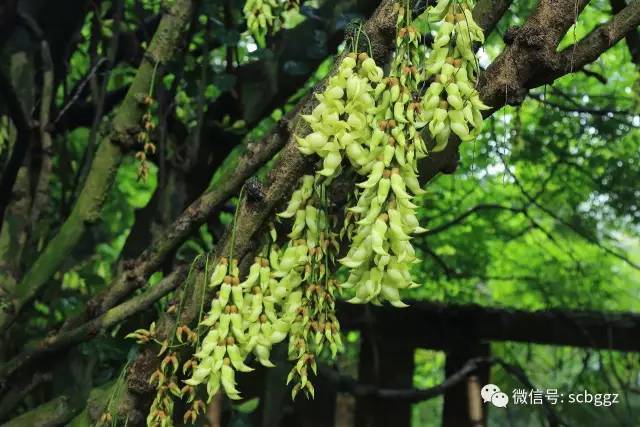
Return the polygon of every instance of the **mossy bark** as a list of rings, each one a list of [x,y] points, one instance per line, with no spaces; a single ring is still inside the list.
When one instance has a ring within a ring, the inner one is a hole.
[[[72,419],[76,411],[71,403],[71,399],[66,396],[60,396],[20,416],[15,418],[4,424],[0,427],[24,427],[29,426],[50,427],[62,425]]]

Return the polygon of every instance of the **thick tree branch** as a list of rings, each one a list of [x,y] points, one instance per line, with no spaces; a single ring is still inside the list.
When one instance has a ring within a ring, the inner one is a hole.
[[[556,51],[558,45],[568,30],[577,20],[579,14],[587,4],[589,0],[540,0],[538,6],[522,27],[511,27],[504,36],[507,47],[480,77],[480,91],[483,101],[495,111],[506,104],[520,104],[524,99],[528,90],[541,84],[550,69],[558,69],[565,66]],[[582,67],[574,67],[575,71]]]
[[[552,73],[546,76],[546,82],[550,82],[564,75],[579,69],[594,61],[604,52],[612,47],[640,25],[640,0],[633,0],[629,5],[616,14],[609,22],[596,28],[586,37],[575,44],[566,48],[558,54],[558,62],[560,67]]]
[[[175,289],[183,283],[189,270],[189,266],[181,266],[168,276],[141,294],[109,310],[100,316],[77,327],[43,339],[5,363],[0,368],[0,384],[24,365],[34,359],[41,356],[83,341],[91,338],[103,332],[127,318],[151,307],[155,302]]]
[[[631,55],[632,61],[638,66],[640,66],[640,33],[637,28],[628,32],[625,37],[628,49]],[[611,0],[612,12],[616,14],[623,10],[627,5],[626,0]]]

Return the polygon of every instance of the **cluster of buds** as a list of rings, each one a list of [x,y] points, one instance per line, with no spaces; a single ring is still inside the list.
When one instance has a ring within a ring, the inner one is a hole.
[[[165,338],[161,343],[158,339],[155,322],[150,325],[149,330],[139,329],[127,335],[126,338],[134,338],[139,345],[154,341],[162,345],[157,357],[162,357],[159,367],[154,371],[149,379],[149,383],[155,387],[156,394],[147,417],[147,426],[173,427],[174,398],[182,398],[187,396],[187,401],[197,408],[199,404],[193,401],[195,397],[195,391],[188,386],[180,388],[177,373],[180,366],[179,356],[177,352],[171,351],[173,339]],[[193,331],[186,325],[176,327],[175,336],[180,343],[188,344],[194,346],[198,338],[197,333]],[[189,418],[194,420],[200,412],[197,412],[195,418],[189,414]],[[188,367],[191,361],[185,364],[183,368]],[[104,416],[112,417],[108,413]],[[185,415],[185,424],[187,419]]]
[[[176,374],[180,365],[177,353],[172,352],[165,355],[159,368],[154,371],[149,379],[149,383],[156,386],[156,395],[151,405],[150,411],[147,417],[147,426],[173,427],[174,401],[174,397],[182,398],[182,393],[181,389],[178,385]]]
[[[289,358],[295,362],[287,380],[287,384],[293,383],[292,399],[302,390],[307,396],[313,396],[315,391],[309,378],[310,372],[317,373],[316,358],[321,355],[325,348],[329,349],[331,357],[335,357],[337,353],[343,346],[340,334],[340,326],[335,313],[335,294],[338,288],[337,281],[329,278],[329,274],[323,264],[323,258],[328,257],[332,251],[329,245],[325,243],[310,250],[309,262],[305,267],[303,282],[298,291],[294,291],[286,306],[285,311],[292,321],[291,325],[288,350]]]
[[[104,426],[111,425],[113,421],[113,417],[110,412],[103,412],[100,417],[97,424],[98,427],[102,427]]]
[[[176,328],[175,334],[177,339],[179,343],[185,343],[194,344],[197,342],[198,336],[196,332],[192,330],[186,325],[181,325]]]
[[[481,130],[483,123],[482,110],[490,109],[480,99],[476,86],[479,67],[473,47],[474,42],[484,43],[484,32],[474,21],[469,0],[439,0],[435,6],[431,6],[426,12],[431,22],[439,22],[439,28],[433,44],[433,49],[425,66],[426,77],[433,79],[422,101],[423,109],[429,112],[427,117],[429,132],[436,142],[434,151],[439,151],[445,148],[450,136],[455,133],[462,141],[474,140]]]
[[[398,28],[396,38],[396,48],[394,57],[392,74],[398,76],[401,84],[408,87],[413,92],[417,92],[420,90],[419,86],[423,81],[423,70],[422,66],[424,62],[425,53],[424,49],[421,45],[422,35],[412,24],[411,17],[411,7],[404,7],[399,2],[394,5],[397,15],[396,27]],[[408,1],[404,6],[410,6]]]
[[[148,329],[138,329],[133,332],[126,335],[125,338],[130,338],[135,339],[138,344],[145,344],[149,342],[155,338],[157,330],[156,329],[156,325],[153,321]]]
[[[136,158],[139,162],[138,171],[138,179],[145,181],[148,176],[149,168],[147,162],[148,156],[156,153],[156,145],[153,143],[151,135],[155,129],[155,124],[153,120],[151,110],[154,100],[150,95],[146,95],[140,98],[140,104],[145,110],[141,118],[140,129],[136,137],[136,141],[140,148],[136,153]]]
[[[195,347],[198,341],[198,333],[185,325],[180,325],[175,328],[175,334],[160,341],[157,332],[155,322],[150,325],[149,330],[139,329],[125,337],[136,339],[136,343],[143,344],[153,341],[162,345],[157,355],[161,360],[159,367],[154,371],[149,379],[149,383],[155,387],[156,394],[147,417],[147,426],[173,427],[174,409],[174,398],[186,399],[187,409],[184,415],[184,423],[195,423],[199,415],[204,413],[205,406],[201,400],[195,400],[196,395],[194,387],[189,385],[179,386],[178,371],[181,365],[178,352],[174,351],[176,347],[184,346]],[[182,375],[186,375],[189,370],[193,371],[197,366],[197,362],[193,359],[189,359],[182,367]],[[174,347],[174,336],[180,344]],[[176,307],[173,303],[169,307]]]
[[[185,412],[183,416],[183,424],[196,424],[197,419],[201,414],[205,413],[206,409],[204,402],[201,400],[195,400],[191,402],[189,408]]]
[[[313,397],[315,392],[309,377],[311,372],[317,374],[316,358],[321,355],[324,349],[328,347],[330,356],[334,358],[343,347],[340,331],[340,325],[335,313],[335,294],[339,287],[337,281],[324,274],[317,282],[305,283],[298,306],[294,307],[295,318],[291,327],[288,352],[291,359],[296,361],[287,378],[287,384],[293,383],[292,399],[302,390],[307,396]]]
[[[298,10],[300,5],[300,0],[247,0],[244,6],[243,11],[249,32],[260,45],[264,45],[266,36],[268,34],[277,32],[281,27],[284,21],[283,13],[289,10]]]
[[[342,346],[338,323],[335,313],[334,294],[338,283],[328,277],[335,260],[335,255],[339,247],[335,236],[330,230],[330,221],[322,201],[326,199],[326,178],[333,175],[319,174],[315,176],[307,175],[302,177],[300,186],[293,195],[285,211],[278,215],[283,218],[294,218],[286,246],[273,261],[274,277],[278,277],[281,288],[287,295],[283,302],[282,319],[290,324],[288,357],[296,361],[286,383],[293,383],[292,396],[295,397],[301,390],[308,396],[313,396],[315,391],[309,377],[311,371],[316,372],[316,357],[320,355],[324,348],[329,348],[333,357]]]

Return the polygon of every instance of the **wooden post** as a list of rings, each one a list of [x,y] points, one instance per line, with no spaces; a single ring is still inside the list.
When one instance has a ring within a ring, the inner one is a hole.
[[[385,388],[396,388],[401,389],[413,387],[414,355],[414,349],[412,340],[404,338],[391,330],[378,330],[375,335],[362,332],[359,366],[359,382]],[[409,427],[411,423],[411,403],[392,401],[368,397],[356,399],[356,408],[355,427]]]
[[[490,369],[489,365],[469,377],[464,381],[451,388],[445,393],[442,423],[442,427],[484,427],[486,423],[486,406],[484,406],[480,395],[481,388],[489,382]],[[448,349],[446,353],[445,377],[448,377],[458,371],[471,359],[477,357],[488,357],[490,353],[490,344],[471,341]]]

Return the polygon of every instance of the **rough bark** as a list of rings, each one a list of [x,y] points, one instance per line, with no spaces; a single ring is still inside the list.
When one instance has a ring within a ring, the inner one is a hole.
[[[631,56],[632,60],[636,65],[640,65],[640,32],[636,29],[628,32],[625,36],[626,43]],[[611,0],[612,12],[616,14],[623,10],[627,5],[626,0]]]

